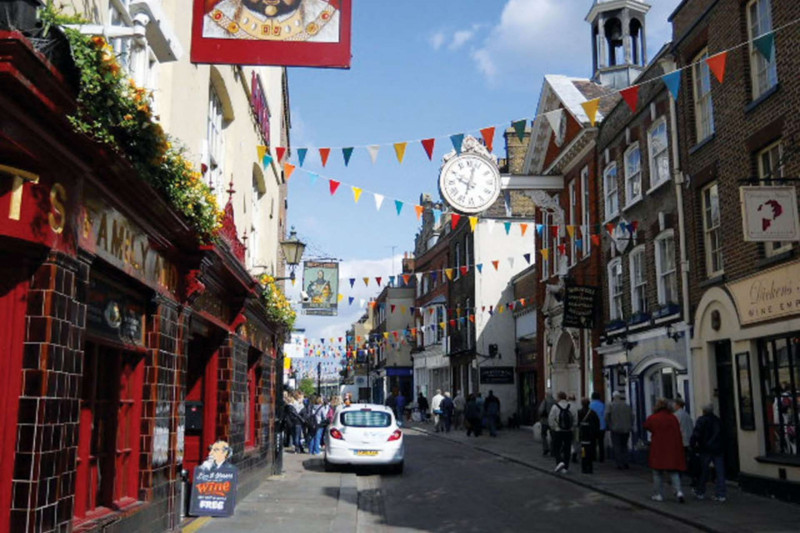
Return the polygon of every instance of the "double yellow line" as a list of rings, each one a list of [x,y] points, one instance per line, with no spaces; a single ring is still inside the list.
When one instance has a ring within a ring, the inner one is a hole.
[[[184,533],[194,533],[211,521],[211,517],[198,517],[191,522],[180,530]]]

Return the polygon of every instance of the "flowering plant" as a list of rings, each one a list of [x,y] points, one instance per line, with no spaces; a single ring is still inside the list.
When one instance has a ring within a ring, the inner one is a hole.
[[[266,274],[259,276],[259,281],[262,285],[261,300],[265,307],[268,317],[272,320],[285,326],[287,330],[291,330],[294,324],[296,317],[296,313],[291,304],[283,292],[277,284],[274,277]]]

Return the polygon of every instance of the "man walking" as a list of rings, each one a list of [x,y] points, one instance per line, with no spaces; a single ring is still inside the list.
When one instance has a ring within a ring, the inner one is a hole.
[[[500,416],[500,400],[494,395],[492,390],[490,390],[484,404],[484,413],[489,429],[489,433],[491,437],[497,437],[497,421]]]
[[[591,396],[590,408],[596,413],[599,420],[599,429],[596,435],[596,447],[595,456],[598,462],[604,462],[605,456],[605,435],[607,428],[605,417],[605,411],[606,407],[599,392],[593,392]]]
[[[709,477],[709,464],[713,462],[716,473],[716,487],[715,500],[721,502],[726,501],[725,464],[724,457],[724,432],[720,418],[713,414],[713,405],[708,405],[703,408],[703,415],[697,421],[691,439],[692,447],[699,451],[701,463],[701,476],[695,494],[698,499],[703,499],[705,495],[706,484]]]
[[[555,472],[568,472],[571,450],[572,438],[575,425],[575,415],[571,412],[566,393],[561,390],[557,396],[558,400],[551,410],[549,416],[549,425],[553,433],[553,453],[556,463]]]
[[[454,406],[453,427],[457,430],[461,428],[463,424],[463,420],[464,410],[466,406],[466,401],[460,389],[453,400]]]
[[[540,421],[543,452],[543,456],[547,456],[550,452],[550,434],[552,430],[549,425],[549,415],[556,402],[551,392],[548,391],[539,406],[538,413]]]
[[[435,431],[439,432],[442,425],[442,416],[441,403],[444,398],[441,389],[436,389],[436,393],[431,401],[431,408],[433,415],[434,419]]]
[[[440,406],[442,413],[443,426],[442,431],[446,432],[450,432],[451,428],[453,415],[454,411],[454,403],[452,399],[449,391],[444,393],[444,398],[441,403]]]
[[[606,418],[607,426],[611,434],[612,446],[616,463],[617,469],[628,469],[628,442],[632,428],[632,411],[629,405],[625,401],[621,392],[615,391],[612,396],[613,400],[606,413]]]

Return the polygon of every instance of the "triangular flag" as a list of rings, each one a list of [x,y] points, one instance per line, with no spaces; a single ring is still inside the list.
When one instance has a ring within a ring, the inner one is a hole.
[[[463,276],[467,275],[469,268],[468,266],[464,265],[460,267],[460,272],[462,276]]]
[[[636,112],[638,104],[638,100],[639,86],[635,85],[620,91],[620,94],[630,108],[632,112]]]
[[[398,217],[400,215],[403,207],[403,202],[399,200],[395,200],[396,209]]]
[[[403,280],[405,285],[408,285],[410,280],[410,274],[403,274],[402,277]]]
[[[369,277],[364,277],[362,278],[365,284],[365,286],[368,286],[369,282]]]
[[[418,221],[419,220],[424,211],[424,207],[420,205],[415,205],[415,210]]]
[[[297,151],[298,155],[299,165],[302,167],[304,163],[307,153],[308,149],[306,148],[298,148]]]
[[[524,254],[523,255],[524,259],[525,259],[527,264],[531,264],[530,263],[531,254],[530,253],[526,253]]]
[[[351,157],[354,149],[353,147],[346,147],[342,149],[345,166],[348,166]]]
[[[446,322],[443,321],[439,323],[439,325],[443,331],[445,328]]]
[[[276,153],[279,165],[280,163],[281,165],[284,156],[286,152],[286,148],[284,147],[277,147],[276,149]]]
[[[528,224],[526,223],[522,223],[520,224],[521,236],[524,236],[528,228]]]
[[[482,263],[479,263],[475,265],[475,266],[478,271],[478,273],[482,273],[482,269],[483,265]]]
[[[443,270],[448,279],[452,281],[454,273],[454,269],[450,268],[447,268]]]
[[[573,238],[574,236],[575,230],[575,226],[571,225],[567,225],[566,228],[568,234],[570,238]]]
[[[492,260],[491,262],[495,269],[497,271],[499,267],[499,261],[497,260]]]
[[[407,142],[397,142],[399,143],[394,143],[394,147],[396,154],[398,162],[402,164],[405,153]]]
[[[378,154],[380,147],[380,145],[369,145],[371,146],[367,146],[367,149],[371,159],[372,163],[375,164]]]
[[[381,285],[382,277],[375,277],[376,282],[379,287]]]
[[[389,276],[389,286],[392,286],[392,288],[395,284],[395,276]]]
[[[727,50],[706,59],[706,62],[710,69],[714,74],[717,79],[720,83],[723,83],[725,72],[726,66]]]
[[[354,300],[354,297],[348,297],[349,305],[352,305]]]
[[[270,155],[265,155],[262,160],[262,167],[265,169],[272,163],[273,159]]]
[[[265,155],[266,155],[268,148],[266,145],[257,145],[257,151],[258,161],[263,160]]]
[[[469,219],[470,227],[472,232],[474,232],[478,222],[478,217],[474,216],[470,216]]]
[[[330,195],[335,195],[336,192],[341,182],[331,179],[329,181]]]
[[[594,234],[595,235],[591,235],[591,241],[593,245],[598,246],[601,244],[601,240],[600,235]]]
[[[435,284],[437,279],[438,279],[438,272],[436,271],[431,271],[429,275],[430,275],[431,283],[434,284]]]
[[[344,298],[344,295],[340,294],[338,294],[337,301],[341,302],[340,301]],[[340,341],[341,343],[341,338]]]
[[[376,207],[376,210],[380,210],[381,207],[384,199],[383,195],[377,193],[373,193]]]
[[[295,165],[289,164],[291,163],[286,162],[285,164],[284,162],[284,171],[285,179],[288,183],[288,181],[295,169]]]
[[[504,224],[506,235],[509,235],[511,226],[511,222],[504,222]]]
[[[542,249],[541,252],[542,257],[545,261],[549,260],[549,249]]]
[[[490,236],[493,232],[495,227],[495,222],[490,219],[485,221],[486,228]]]
[[[774,45],[774,32],[770,32],[760,36],[753,41],[754,46],[768,62],[772,57],[772,53]]]
[[[513,269],[515,259],[513,258],[515,257],[508,257],[507,259],[509,263],[510,267],[511,268]]]
[[[352,289],[354,286],[354,284],[356,280],[355,278],[349,278],[349,282]]]
[[[613,223],[609,223],[605,225],[606,229],[609,234],[613,234],[614,229],[614,225]]]
[[[438,225],[441,217],[442,211],[438,209],[433,209],[434,221],[435,224]]]
[[[525,134],[525,129],[527,122],[526,118],[522,120],[514,121],[511,122],[511,126],[515,129],[517,137],[518,137],[519,141],[523,141]]]
[[[495,127],[494,126],[481,129],[480,132],[484,141],[484,143],[489,152],[493,152],[493,142],[495,134]]]
[[[561,108],[557,109],[544,114],[554,134],[558,136],[563,113],[565,111]]]
[[[681,78],[681,70],[676,70],[663,76],[662,75],[662,80],[665,84],[670,92],[674,100],[677,100],[680,88]]]
[[[430,160],[432,160],[432,158],[435,142],[435,138],[431,138],[427,139],[420,140],[424,149]]]
[[[559,244],[557,247],[561,255],[565,255],[566,251],[566,245],[562,243],[563,244]]]
[[[582,251],[582,240],[581,238],[577,238],[576,240],[575,238],[575,244],[576,248],[578,251]]]
[[[389,332],[383,332],[383,336],[385,339],[389,339],[388,338],[390,334]]]
[[[450,136],[451,141],[457,154],[461,154],[464,136],[463,132],[458,134],[454,134]]]
[[[325,167],[327,163],[330,152],[330,148],[320,148],[319,150],[321,162],[323,167]]]
[[[536,232],[540,235],[544,234],[543,233],[544,228],[543,224],[541,224],[537,223],[535,227],[536,227]]]
[[[312,185],[316,183],[316,182],[319,177],[319,175],[315,173],[311,172],[309,172],[309,175],[311,182]]]
[[[587,116],[592,127],[594,127],[596,122],[596,117],[599,107],[600,98],[581,103],[581,105]]]
[[[359,203],[358,202],[362,193],[362,189],[354,186],[351,186],[354,195],[354,199],[355,203]]]
[[[457,226],[460,219],[461,215],[454,213],[451,216],[451,229],[455,230]]]
[[[554,238],[558,238],[559,234],[559,226],[557,226],[553,225],[555,226],[551,226],[551,230],[553,237]]]
[[[418,272],[414,274],[415,276],[417,285],[421,284],[422,276],[423,274],[419,272]]]
[[[475,322],[475,316],[474,314],[470,314],[469,316],[469,320],[473,323]]]

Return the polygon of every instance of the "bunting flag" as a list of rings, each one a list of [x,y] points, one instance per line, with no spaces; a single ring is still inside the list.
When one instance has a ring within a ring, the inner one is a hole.
[[[380,210],[384,199],[383,195],[377,193],[373,193],[376,207],[376,210]]]
[[[536,232],[541,236],[543,233],[544,228],[543,224],[538,224],[537,222],[536,227]]]
[[[561,122],[564,111],[562,108],[558,108],[558,109],[545,113],[544,116],[547,120],[554,134],[554,135],[558,136]]]
[[[407,142],[397,142],[399,143],[394,143],[394,147],[396,154],[397,159],[400,164],[402,164],[406,150]]]
[[[316,182],[319,177],[319,175],[315,173],[311,172],[310,173],[309,172],[310,176],[311,183],[312,185],[316,183]]]
[[[368,286],[369,282],[369,277],[364,277],[362,278],[365,284],[365,286]]]
[[[578,251],[582,251],[582,239],[580,238],[576,238],[575,241],[576,248]]]
[[[431,138],[427,139],[424,139],[420,141],[430,161],[432,158],[435,142],[435,138]]]
[[[530,263],[531,254],[530,253],[526,253],[524,254],[523,255],[524,259],[525,259],[527,264],[531,264]]]
[[[509,263],[510,267],[511,268],[513,269],[514,264],[515,260],[514,257],[508,257],[507,259]]]
[[[526,223],[522,223],[520,224],[521,236],[525,237],[524,236],[528,228],[528,224]]]
[[[403,207],[403,202],[399,200],[395,200],[395,204],[398,217],[400,215]]]
[[[581,106],[589,119],[590,125],[594,127],[596,123],[596,118],[599,107],[600,99],[598,98],[581,103]]]
[[[410,280],[410,274],[402,274],[402,278],[405,285],[408,285]]]
[[[278,163],[279,164],[281,164],[286,153],[286,148],[284,147],[278,147],[276,148],[276,152]]]
[[[352,297],[348,297],[349,304],[351,307],[352,303],[353,305],[354,297],[350,296]]]
[[[476,269],[477,269],[479,274],[482,273],[482,269],[483,265],[482,263],[479,263],[475,265]]]
[[[575,227],[572,225],[567,225],[566,227],[567,233],[571,239],[572,237],[573,239],[575,231]]]
[[[288,182],[290,178],[296,167],[293,165],[285,161],[284,166],[284,171],[285,181]]]
[[[469,267],[465,265],[460,267],[460,272],[462,276],[466,276],[469,270]]]
[[[382,281],[382,277],[376,277],[375,279],[378,286],[380,287]]]
[[[464,134],[460,133],[461,134],[454,134],[450,136],[451,141],[455,150],[457,154],[461,153],[463,144]]]
[[[484,143],[490,154],[493,150],[493,142],[495,134],[495,127],[488,127],[480,130]]]
[[[353,147],[346,147],[342,149],[344,162],[345,166],[348,166],[351,157],[354,149]]]
[[[349,282],[352,289],[354,286],[354,284],[356,280],[355,278],[349,278]]]
[[[257,150],[257,156],[259,161],[262,161],[267,152],[268,148],[266,145],[258,145],[256,146]]]
[[[499,261],[497,260],[492,260],[491,262],[494,267],[495,270],[497,271],[499,267]]]
[[[561,255],[565,255],[566,253],[566,245],[562,243],[563,244],[559,244],[558,247],[557,247]]]
[[[681,70],[676,70],[663,76],[662,75],[662,80],[667,87],[671,94],[674,100],[677,100],[680,88],[681,78]]]
[[[706,62],[712,72],[720,83],[723,83],[725,72],[726,67],[727,51],[722,52],[717,54],[706,59]]]
[[[340,184],[340,182],[332,179],[329,180],[329,184],[330,194],[334,196]]]
[[[553,225],[555,226],[551,226],[551,230],[553,237],[554,238],[558,238],[559,234],[559,226],[557,226]]]
[[[469,219],[470,227],[472,232],[474,232],[478,222],[478,217],[474,216],[470,216]]]
[[[299,163],[299,166],[302,167],[304,163],[307,153],[308,149],[306,148],[298,148],[297,151]]]
[[[542,257],[544,261],[548,261],[549,259],[549,249],[542,249],[541,252]]]
[[[451,230],[455,230],[460,220],[461,215],[460,215],[456,213],[452,213],[451,218]]]
[[[415,276],[417,285],[420,285],[421,283],[422,277],[422,273],[420,272],[418,272],[414,274]]]
[[[377,159],[378,154],[380,147],[380,145],[369,145],[371,146],[367,146],[367,149],[371,159],[372,163],[375,164]]]
[[[341,302],[344,297],[344,295],[342,294],[338,294],[337,301],[340,302]],[[341,343],[341,338],[340,341]]]
[[[438,225],[442,214],[442,211],[438,209],[433,209],[434,221],[435,225]]]
[[[390,286],[394,286],[395,282],[395,276],[389,276],[389,284]]]
[[[601,244],[601,240],[600,235],[593,234],[595,235],[591,235],[591,241],[594,246],[598,246]]]
[[[415,210],[417,219],[420,220],[421,217],[424,211],[424,207],[420,205],[415,205]]]
[[[435,284],[438,277],[438,273],[435,271],[431,271],[430,274],[430,279],[432,284]]]
[[[329,155],[330,155],[330,148],[320,148],[319,151],[321,162],[323,167],[325,167],[327,163]]]
[[[774,32],[772,31],[767,33],[760,36],[753,41],[753,45],[761,54],[767,61],[771,61],[774,44]]]
[[[525,129],[527,122],[526,118],[522,120],[514,121],[511,122],[511,126],[515,129],[516,134],[520,142],[522,142],[524,138],[525,134]]]
[[[636,112],[638,104],[638,100],[639,86],[635,85],[620,91],[620,94],[630,108],[632,112]]]
[[[270,155],[265,155],[262,160],[262,168],[265,169],[272,163],[273,159]]]
[[[354,186],[351,187],[351,188],[353,192],[354,198],[355,203],[359,203],[358,202],[362,193],[362,189]]]
[[[448,280],[452,281],[454,273],[454,269],[450,268],[443,269],[445,274],[448,279]]]
[[[504,224],[506,235],[509,235],[511,226],[511,222],[504,222]]]

